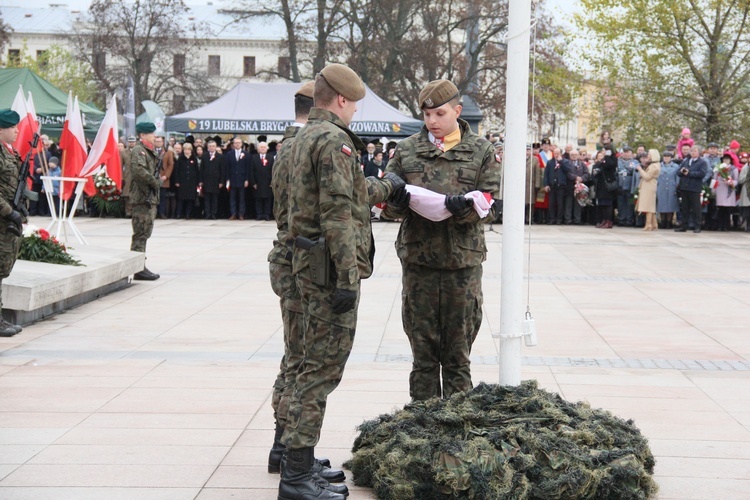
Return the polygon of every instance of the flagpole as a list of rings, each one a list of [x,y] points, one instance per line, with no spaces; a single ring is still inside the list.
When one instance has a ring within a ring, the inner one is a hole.
[[[499,358],[499,381],[501,385],[518,386],[521,381],[521,343],[523,336],[523,269],[525,182],[526,169],[525,146],[527,138],[529,86],[530,27],[531,11],[530,0],[509,0],[507,50],[505,167],[504,171],[501,294],[501,318]]]

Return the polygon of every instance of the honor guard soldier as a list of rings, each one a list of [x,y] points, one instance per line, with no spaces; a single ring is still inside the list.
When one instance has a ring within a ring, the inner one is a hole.
[[[154,221],[159,203],[159,191],[162,183],[159,177],[159,161],[154,150],[155,134],[156,126],[150,122],[139,122],[136,126],[138,141],[131,151],[130,156],[130,177],[131,181],[130,194],[133,233],[131,243],[131,251],[141,252],[145,253],[147,241],[153,230]],[[134,280],[145,280],[150,281],[158,279],[159,275],[150,271],[144,266],[143,270],[134,275]]]
[[[285,130],[281,151],[277,155],[273,171],[272,184],[274,204],[274,212],[277,223],[277,237],[273,243],[273,248],[268,256],[271,285],[274,292],[280,299],[284,336],[285,351],[280,364],[280,368],[274,387],[272,401],[275,423],[275,432],[273,445],[269,454],[268,473],[279,473],[281,469],[281,460],[285,448],[281,442],[281,438],[286,425],[290,399],[294,389],[295,379],[304,355],[302,343],[303,318],[300,298],[292,274],[292,257],[293,241],[289,239],[288,225],[289,203],[289,185],[294,167],[291,157],[291,147],[299,131],[308,122],[308,116],[313,105],[314,82],[310,81],[304,84],[294,95],[295,115],[295,122]],[[346,495],[348,488],[344,485],[333,485],[325,483],[342,481],[346,478],[342,470],[330,469],[330,461],[323,459],[319,459],[312,476],[318,476],[318,482],[328,490]]]
[[[0,314],[2,310],[2,279],[7,278],[13,269],[20,247],[24,221],[22,216],[13,205],[14,199],[18,184],[19,170],[22,164],[20,157],[13,149],[11,145],[17,138],[19,132],[17,126],[20,120],[18,113],[9,109],[0,110],[0,176],[0,217],[2,221],[0,225]],[[23,327],[8,322],[0,316],[0,337],[11,337],[21,332]]]
[[[395,246],[402,265],[402,323],[410,342],[414,359],[410,379],[410,394],[413,400],[424,400],[434,396],[448,398],[454,393],[471,389],[470,352],[482,321],[482,263],[486,257],[484,222],[494,221],[496,202],[485,219],[480,219],[471,199],[464,196],[468,192],[481,191],[497,201],[501,177],[501,165],[490,142],[471,131],[467,122],[459,118],[462,109],[458,87],[448,80],[434,80],[420,91],[418,105],[423,110],[424,124],[420,132],[400,142],[387,165],[387,171],[404,179],[408,185],[418,186],[445,195],[445,206],[452,216],[440,222],[432,222],[409,209],[410,194],[405,190],[400,190],[386,206],[385,215],[389,218],[402,220]]]
[[[365,178],[357,159],[357,151],[364,147],[360,139],[348,128],[357,109],[357,102],[365,96],[365,86],[357,74],[346,66],[332,63],[315,76],[314,101],[307,124],[300,130],[292,144],[282,148],[282,155],[288,146],[294,171],[289,177],[288,239],[295,242],[292,254],[292,270],[299,295],[303,318],[302,359],[297,371],[281,442],[286,449],[278,497],[282,499],[343,499],[345,495],[325,489],[314,475],[320,465],[314,458],[314,447],[319,439],[327,398],[340,382],[354,340],[361,279],[371,276],[374,250],[370,221],[370,205],[386,200],[404,182],[395,176],[381,179]]]

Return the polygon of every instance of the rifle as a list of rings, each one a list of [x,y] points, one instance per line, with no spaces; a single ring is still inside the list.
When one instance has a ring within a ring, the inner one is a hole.
[[[37,147],[38,143],[40,137],[38,133],[35,133],[31,142],[30,140],[31,149],[28,151],[24,161],[21,166],[18,177],[18,183],[13,200],[12,205],[13,209],[21,213],[23,217],[28,217],[28,211],[25,205],[25,199],[27,196],[28,188],[26,182],[29,175],[29,165],[33,154]],[[22,235],[22,228],[17,227],[14,222],[10,222],[7,228],[9,232],[19,237]]]

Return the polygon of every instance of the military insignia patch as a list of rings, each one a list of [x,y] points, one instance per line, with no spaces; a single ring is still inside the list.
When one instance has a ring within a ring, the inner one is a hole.
[[[424,104],[429,107],[432,107],[434,104],[433,100],[431,98],[427,98],[426,100],[425,98]]]
[[[351,157],[352,151],[352,149],[345,144],[342,144],[341,151],[342,152],[348,156]]]
[[[499,154],[495,154],[495,158],[498,163],[501,163],[501,158]]]
[[[389,153],[389,159],[394,157],[395,153],[395,148],[393,149],[391,149]]]

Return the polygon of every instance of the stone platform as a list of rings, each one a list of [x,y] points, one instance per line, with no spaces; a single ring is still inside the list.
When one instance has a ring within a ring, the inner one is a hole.
[[[277,500],[279,475],[267,474],[266,462],[273,437],[272,388],[284,350],[279,302],[269,282],[267,256],[277,231],[274,223],[253,221],[157,220],[147,248],[148,268],[162,275],[158,281],[141,282],[30,326],[12,338],[0,338],[0,500],[52,499],[57,500]],[[531,308],[537,323],[539,345],[523,348],[522,380],[531,379],[569,401],[584,401],[635,422],[648,439],[656,460],[655,477],[660,487],[658,500],[745,500],[750,498],[750,263],[750,233],[681,233],[623,228],[602,230],[587,226],[531,227],[531,260],[524,259]],[[411,351],[401,321],[401,266],[394,249],[398,223],[374,223],[377,250],[373,276],[363,282],[354,347],[341,383],[328,399],[318,452],[339,467],[350,458],[358,424],[408,403]],[[488,258],[484,265],[484,321],[472,351],[473,382],[498,382],[498,343],[491,335],[500,325],[502,225],[487,232]],[[85,218],[77,224],[90,243],[113,253],[129,247],[132,230],[130,220]],[[375,500],[374,491],[356,485],[347,470],[348,500]],[[38,217],[34,223],[42,228],[49,221]]]
[[[129,285],[129,276],[143,269],[145,260],[144,253],[117,250],[81,245],[70,251],[71,256],[82,262],[84,266],[59,265],[18,260],[10,276],[2,282],[3,317],[14,323],[25,325],[98,298]]]

